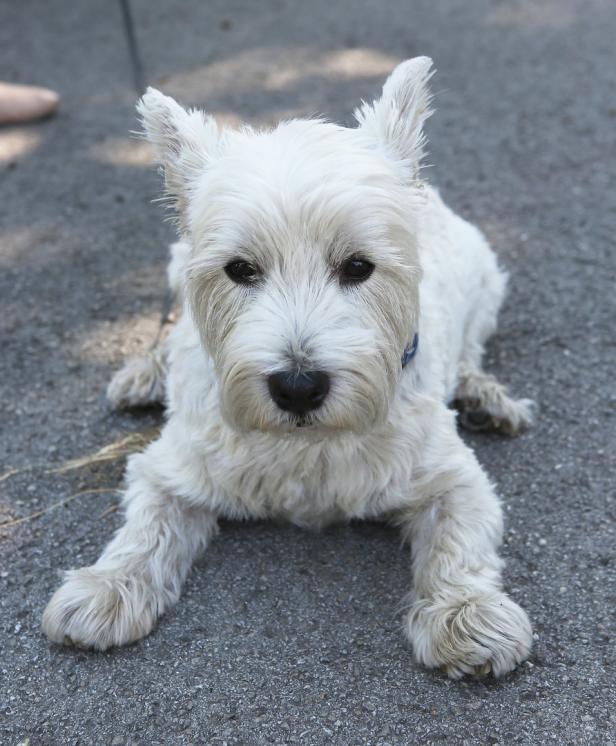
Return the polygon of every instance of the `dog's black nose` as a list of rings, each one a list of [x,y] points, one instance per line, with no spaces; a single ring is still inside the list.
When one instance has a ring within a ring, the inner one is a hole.
[[[268,378],[268,387],[272,398],[280,409],[299,415],[303,415],[320,407],[329,392],[330,380],[327,373],[320,371],[292,372],[286,371],[272,374]]]

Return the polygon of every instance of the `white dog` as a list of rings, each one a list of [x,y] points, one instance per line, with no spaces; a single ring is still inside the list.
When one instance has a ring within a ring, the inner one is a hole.
[[[211,117],[184,108],[152,88],[137,106],[165,176],[167,192],[177,214],[182,241],[171,248],[170,281],[185,309],[164,346],[117,374],[108,393],[115,403],[139,404],[165,397],[169,416],[159,439],[128,462],[125,523],[93,566],[69,572],[44,612],[43,631],[53,640],[102,649],[131,642],[149,633],[160,615],[177,600],[192,563],[217,532],[217,519],[284,517],[298,525],[318,527],[336,520],[385,517],[400,525],[412,548],[413,600],[404,625],[418,661],[456,678],[469,673],[505,674],[528,656],[533,638],[526,613],[503,592],[498,548],[502,533],[502,510],[490,481],[457,432],[455,414],[446,405],[456,399],[472,424],[480,419],[513,434],[530,422],[531,401],[510,399],[504,387],[480,369],[484,343],[494,330],[507,279],[481,233],[445,207],[437,192],[419,180],[424,122],[429,115],[431,60],[417,57],[398,66],[386,83],[380,99],[357,110],[358,128],[348,129],[320,120],[291,120],[271,130],[219,130]]]

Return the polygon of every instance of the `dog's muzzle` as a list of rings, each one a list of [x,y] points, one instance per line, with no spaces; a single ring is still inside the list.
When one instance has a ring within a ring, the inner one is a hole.
[[[284,371],[270,375],[267,380],[270,394],[277,406],[284,411],[292,413],[298,416],[303,416],[321,406],[330,390],[330,380],[328,374],[322,371],[306,371],[302,372],[290,371]]]

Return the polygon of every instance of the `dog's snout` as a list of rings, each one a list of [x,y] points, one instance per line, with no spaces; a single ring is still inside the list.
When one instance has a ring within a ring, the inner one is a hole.
[[[272,374],[268,378],[268,387],[272,398],[280,409],[299,415],[303,415],[320,407],[329,392],[330,380],[327,373],[320,371],[297,372],[293,371],[285,371]]]

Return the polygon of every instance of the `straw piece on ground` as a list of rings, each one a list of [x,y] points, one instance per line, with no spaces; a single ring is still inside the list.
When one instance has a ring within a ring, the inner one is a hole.
[[[0,475],[0,482],[2,482],[12,476],[19,473],[26,470],[31,467],[27,467],[26,469],[21,470],[13,468],[9,468],[7,471]]]
[[[91,465],[97,463],[115,460],[141,450],[152,440],[156,433],[134,433],[123,438],[100,449],[94,453],[76,459],[70,460],[58,467],[48,470],[47,473],[54,474],[61,474]]]
[[[0,523],[0,530],[12,527],[28,521],[33,520],[84,495],[89,494],[119,492],[121,491],[114,487],[107,487],[105,488],[94,488],[83,490],[67,497],[43,509],[34,512],[21,518],[9,521],[4,523]]]
[[[46,464],[38,464],[28,465],[22,468],[10,468],[0,475],[0,483],[16,475],[39,469],[45,470],[46,474],[61,474],[96,463],[115,460],[141,450],[158,435],[158,428],[142,433],[134,433],[104,447],[92,454],[70,460],[58,467],[49,469]]]

